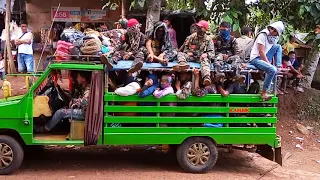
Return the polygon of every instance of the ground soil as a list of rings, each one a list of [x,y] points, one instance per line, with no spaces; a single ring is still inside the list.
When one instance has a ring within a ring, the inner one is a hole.
[[[19,171],[12,175],[1,177],[1,179],[8,180],[22,180],[26,179],[39,180],[45,179],[50,180],[78,179],[82,180],[111,179],[118,179],[122,180],[135,179],[147,180],[154,179],[187,179],[250,179],[305,179],[309,180],[316,179],[320,179],[320,160],[320,143],[315,140],[320,139],[319,130],[319,122],[316,115],[317,109],[309,111],[312,107],[316,107],[320,99],[320,91],[312,90],[308,90],[303,94],[296,93],[289,89],[289,94],[279,98],[279,108],[277,128],[277,133],[282,137],[282,151],[284,158],[284,163],[282,167],[273,162],[266,159],[257,154],[244,151],[235,150],[232,154],[225,149],[219,149],[219,159],[214,169],[207,173],[198,175],[185,173],[182,171],[175,159],[173,154],[161,152],[158,147],[154,149],[149,146],[129,147],[116,147],[110,146],[96,147],[83,147],[71,146],[64,147],[52,146],[48,146],[38,149],[29,149],[26,153],[24,162]],[[19,88],[24,86],[24,77],[9,77],[13,90],[13,95],[19,95],[24,94],[27,90]],[[312,133],[307,136],[302,134],[297,131],[296,126],[297,121],[305,126],[313,127]],[[297,143],[301,145],[303,149],[296,148]],[[303,141],[297,140],[297,137],[305,139]],[[3,97],[3,93],[0,89],[0,97]]]

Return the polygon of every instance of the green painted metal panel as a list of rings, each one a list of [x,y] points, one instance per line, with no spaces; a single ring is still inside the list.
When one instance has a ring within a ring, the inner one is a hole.
[[[166,127],[150,128],[147,127],[143,128],[104,128],[105,135],[105,139],[104,137],[105,144],[171,144],[181,144],[186,138],[194,136],[203,136],[210,137],[215,140],[216,144],[269,144],[270,146],[274,146],[275,137],[275,133],[276,129],[272,127],[268,128],[216,128],[184,127]]]
[[[223,134],[272,134],[276,133],[276,128],[272,127],[250,128],[252,127],[239,127],[219,128],[215,128],[193,127],[145,127],[141,128],[129,127],[110,127],[106,128],[103,129],[105,129],[105,133],[126,134],[134,133],[137,134],[147,134],[145,133],[152,134],[170,133],[185,134],[210,134],[216,133]]]
[[[159,99],[154,98],[156,97],[150,96],[144,98],[140,98],[140,97],[136,95],[125,97],[119,96],[114,93],[105,93],[104,100],[114,102],[112,101],[129,102],[207,102],[211,103],[215,102],[226,103],[272,103],[278,103],[278,99],[277,97],[273,97],[270,101],[266,102],[261,102],[261,96],[258,94],[232,94],[227,97],[223,97],[219,94],[209,94],[204,97],[199,97],[191,96],[184,100],[182,100],[178,98],[174,95],[169,95]]]
[[[195,117],[166,117],[134,116],[107,116],[103,118],[105,119],[105,123],[196,123],[248,123],[276,123],[278,118],[274,117],[222,117],[217,118]]]
[[[84,143],[84,141],[82,140],[74,140],[76,141],[70,140],[61,141],[59,140],[60,141],[50,140],[33,140],[32,143],[32,145],[83,145]]]
[[[272,134],[256,134],[250,135],[242,134],[244,135],[224,134],[212,134],[204,135],[192,134],[188,135],[184,134],[153,134],[145,135],[137,134],[139,135],[133,134],[110,134],[106,133],[104,137],[105,142],[103,143],[110,145],[154,145],[159,144],[157,145],[164,144],[180,144],[186,139],[190,137],[200,137],[202,136],[209,137],[215,140],[217,144],[221,145],[226,144],[240,145],[243,144],[267,144],[272,147],[276,147],[274,146],[275,136]]]
[[[58,69],[75,70],[89,70],[87,71],[94,70],[102,70],[104,69],[102,64],[98,65],[75,63],[57,63],[53,64],[50,64],[49,68],[52,69]]]
[[[234,107],[230,108],[226,107],[218,107],[212,106],[208,107],[198,106],[126,106],[115,105],[111,106],[105,106],[104,111],[107,112],[136,112],[153,113],[157,112],[164,113],[277,113],[277,108],[275,107],[249,107],[251,108],[243,107]],[[235,110],[239,109],[239,111],[234,112],[236,111]],[[244,111],[240,112],[240,111],[244,109]]]

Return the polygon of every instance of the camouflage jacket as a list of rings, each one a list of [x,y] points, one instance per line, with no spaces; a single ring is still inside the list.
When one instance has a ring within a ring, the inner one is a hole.
[[[121,50],[123,45],[125,41],[125,36],[124,38],[126,31],[127,30],[117,29],[112,29],[114,30],[110,30],[102,33],[102,34],[110,39],[111,45],[114,49],[116,51],[117,51]]]
[[[74,108],[82,109],[83,111],[84,112],[85,112],[89,103],[90,91],[90,85],[88,85],[88,86],[84,88],[83,93],[78,99],[72,99],[72,103],[71,107]]]
[[[192,87],[192,83],[193,82],[189,81],[184,85],[183,85],[181,89],[176,92],[176,96],[180,99],[184,99],[188,98],[191,94]]]
[[[229,41],[225,41],[219,36],[221,35],[216,35],[214,39],[213,42],[214,40],[215,53],[216,51],[217,56],[221,56],[221,54],[225,54],[229,56],[229,57],[235,55],[239,55],[240,53],[238,45],[235,38],[232,35]]]
[[[207,52],[209,59],[213,58],[215,54],[214,45],[212,39],[206,34],[200,39],[197,35],[197,33],[195,33],[187,37],[184,43],[184,47],[181,51],[185,53],[192,52],[194,57],[196,58],[200,58],[201,55]]]

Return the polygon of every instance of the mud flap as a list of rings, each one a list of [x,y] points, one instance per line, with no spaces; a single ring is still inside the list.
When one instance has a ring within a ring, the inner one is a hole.
[[[256,152],[267,159],[272,160],[270,161],[274,161],[274,152],[272,147],[268,145],[257,145],[257,149]]]
[[[281,147],[277,147],[279,148],[275,148],[275,162],[279,164],[281,167],[283,162],[281,161],[283,160],[281,152]]]

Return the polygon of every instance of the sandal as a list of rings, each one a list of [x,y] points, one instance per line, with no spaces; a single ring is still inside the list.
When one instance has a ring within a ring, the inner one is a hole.
[[[266,101],[270,101],[272,98],[272,96],[265,95],[267,96],[261,96],[262,100],[262,102]]]

